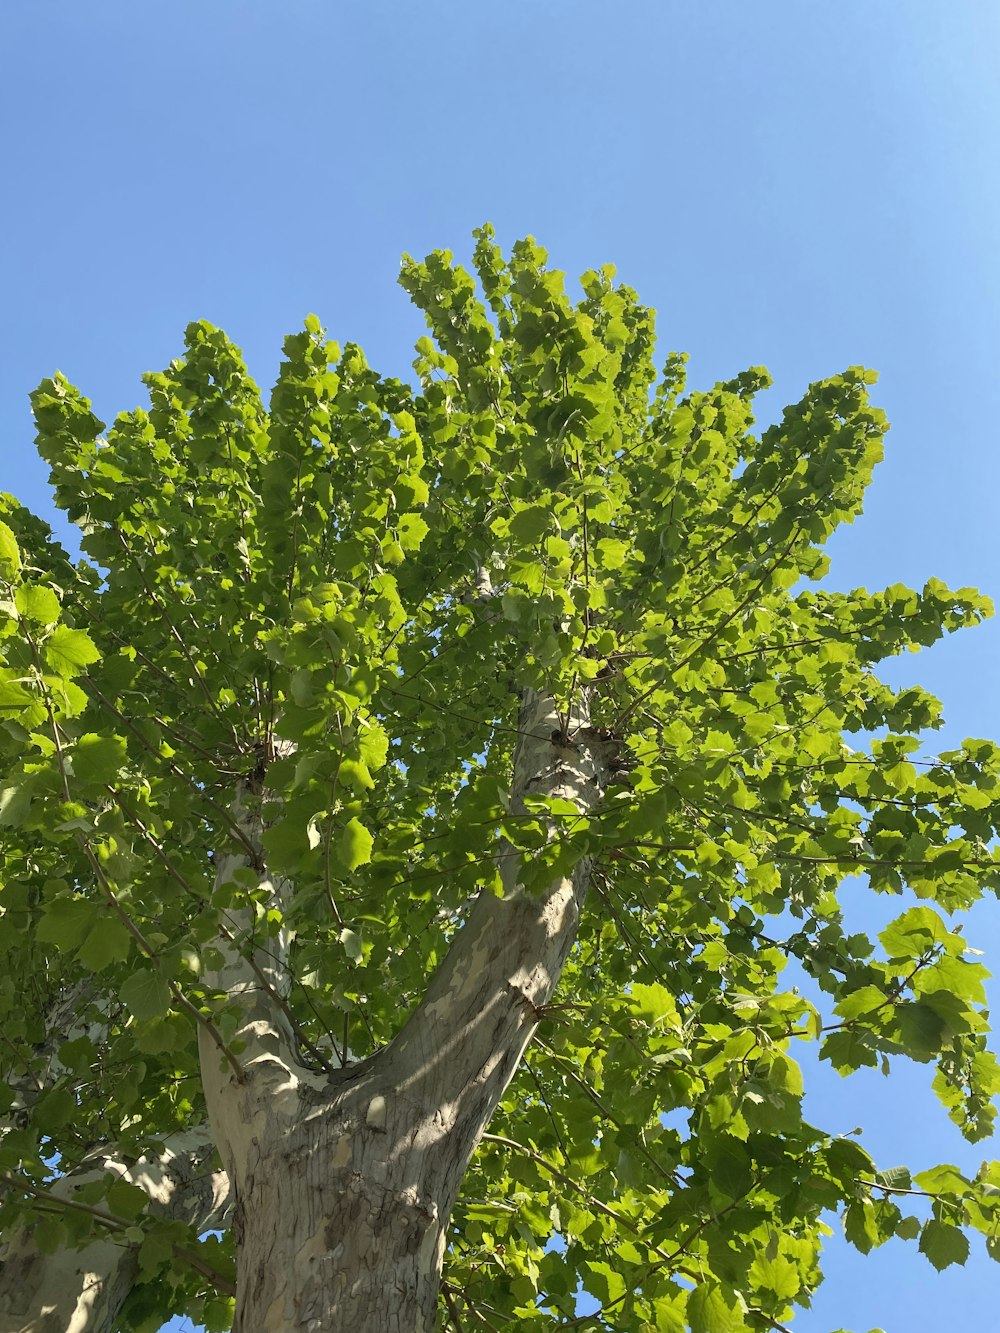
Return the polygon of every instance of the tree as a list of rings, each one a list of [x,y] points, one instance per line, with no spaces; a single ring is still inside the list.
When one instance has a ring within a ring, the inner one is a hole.
[[[880,1169],[858,1143],[805,1122],[793,1043],[812,1040],[840,1073],[902,1057],[937,1065],[934,1089],[969,1140],[988,1135],[1000,1073],[985,1043],[983,969],[945,918],[999,884],[1000,749],[983,740],[919,761],[920,732],[940,725],[940,704],[921,688],[890,689],[874,665],[989,613],[972,589],[818,591],[827,536],[858,513],[886,428],[859,368],[814,385],[777,425],[753,435],[752,397],[769,382],[760,368],[684,397],[682,356],[654,373],[652,316],[607,268],[584,275],[577,304],[531,240],[503,258],[487,227],[476,234],[475,280],[443,252],[403,265],[402,284],[427,317],[413,387],[371,371],[358,347],[330,344],[314,316],[291,338],[267,409],[232,343],[205,322],[187,329],[185,356],[146,380],[151,405],[105,427],[62,375],[43,381],[32,401],[59,508],[79,527],[85,558],[75,565],[42,524],[7,496],[0,528],[3,1063],[0,1330],[152,1330],[173,1311],[240,1333],[580,1327],[718,1333],[782,1327],[820,1282],[819,1251],[833,1211],[862,1251],[896,1236],[914,1239],[935,1267],[965,1261],[970,1228],[1000,1254],[1000,1171]],[[909,896],[876,943],[844,919],[837,888],[863,872],[874,892]],[[577,1314],[581,1285],[601,1310]]]

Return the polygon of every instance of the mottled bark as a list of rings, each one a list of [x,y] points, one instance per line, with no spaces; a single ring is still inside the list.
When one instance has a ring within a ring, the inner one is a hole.
[[[135,1281],[137,1266],[135,1249],[112,1230],[81,1249],[62,1248],[52,1255],[39,1250],[30,1231],[19,1234],[0,1252],[0,1333],[113,1333],[118,1315]],[[213,1146],[210,1132],[205,1128],[170,1136],[160,1157],[127,1167],[109,1155],[95,1154],[86,1166],[54,1182],[48,1193],[53,1201],[72,1201],[78,1188],[111,1172],[147,1191],[152,1215],[187,1221],[203,1232],[224,1225],[230,1208],[230,1188],[225,1175],[212,1169]]]
[[[137,1266],[134,1250],[109,1240],[100,1240],[79,1251],[65,1248],[49,1255],[37,1250],[29,1236],[22,1236],[7,1248],[0,1270],[0,1332],[5,1333],[113,1333],[118,1313],[134,1284]]]
[[[505,896],[482,893],[423,998],[394,1041],[374,1057],[328,1076],[305,1070],[276,1016],[261,1013],[267,999],[246,974],[240,984],[247,1015],[240,1028],[251,1041],[240,1079],[202,1034],[203,1071],[213,1126],[234,1180],[238,1278],[236,1333],[427,1333],[434,1327],[447,1225],[468,1162],[554,990],[576,933],[590,869],[585,861],[535,895],[518,887],[520,857],[508,846],[499,858]],[[599,797],[609,752],[593,731],[582,708],[565,727],[550,699],[529,693],[522,709],[512,797],[515,812],[527,793],[568,798],[583,812]]]

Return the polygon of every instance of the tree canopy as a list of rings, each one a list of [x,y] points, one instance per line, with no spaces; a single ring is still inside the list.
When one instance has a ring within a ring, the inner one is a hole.
[[[968,1140],[990,1135],[1000,1071],[986,1043],[985,970],[950,918],[999,885],[1000,748],[985,739],[922,758],[942,707],[925,689],[884,684],[877,664],[989,615],[989,601],[970,588],[825,591],[827,537],[859,514],[887,424],[868,396],[875,375],[856,366],[816,384],[772,426],[754,434],[753,399],[770,381],[757,367],[704,391],[686,392],[682,355],[655,370],[652,314],[608,267],[584,274],[577,299],[531,239],[503,257],[488,226],[477,232],[472,275],[443,251],[403,265],[401,283],[427,319],[411,384],[377,374],[356,345],[336,346],[313,315],[285,343],[279,379],[266,403],[231,341],[206,322],[188,327],[183,356],[145,379],[150,403],[105,425],[61,374],[44,381],[31,399],[58,506],[81,531],[78,562],[11,496],[0,505],[0,1024],[4,1030],[0,1225],[9,1243],[52,1255],[110,1238],[136,1257],[116,1328],[143,1330],[182,1310],[215,1331],[232,1321],[234,1237],[212,1211],[164,1212],[137,1164],[159,1161],[173,1136],[205,1132],[204,1049],[239,1075],[252,1043],[237,963],[292,1033],[304,1067],[319,1078],[389,1051],[481,896],[541,895],[556,881],[586,878],[554,997],[530,1014],[535,1031],[466,1169],[448,1230],[440,1302],[441,1326],[722,1333],[782,1328],[820,1283],[821,1242],[838,1215],[859,1250],[907,1238],[938,1268],[965,1261],[973,1232],[1000,1258],[1000,1164],[988,1163],[974,1180],[947,1165],[916,1175],[803,1118],[796,1048],[810,1042],[842,1074],[902,1057],[935,1066],[934,1091]],[[553,782],[513,765],[527,713],[548,707],[553,773],[566,775],[586,752],[592,777]],[[841,907],[840,887],[855,876],[901,901],[895,921],[873,939]],[[579,1315],[580,1288],[600,1307]]]

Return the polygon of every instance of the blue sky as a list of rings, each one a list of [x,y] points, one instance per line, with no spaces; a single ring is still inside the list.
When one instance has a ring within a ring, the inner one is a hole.
[[[659,312],[661,349],[689,349],[696,386],[763,362],[776,377],[767,413],[796,398],[810,380],[862,361],[883,374],[877,395],[895,426],[863,519],[835,539],[832,580],[843,586],[941,578],[1000,594],[995,538],[1000,408],[1000,181],[995,147],[1000,140],[1000,10],[992,0],[839,0],[621,0],[513,0],[497,7],[447,0],[346,5],[332,0],[176,0],[172,4],[31,0],[0,12],[0,122],[3,128],[3,356],[0,360],[0,485],[51,518],[44,468],[34,456],[26,393],[57,366],[89,393],[103,417],[140,401],[139,375],[176,355],[185,322],[201,317],[226,327],[263,383],[273,378],[282,336],[315,310],[337,337],[359,340],[379,368],[405,374],[420,322],[394,281],[400,254],[445,246],[467,254],[471,228],[490,218],[504,243],[531,231],[571,275],[609,259]],[[816,1306],[794,1322],[802,1333],[881,1327],[892,1333],[984,1327],[1000,1296],[1000,1269],[975,1252],[967,1268],[938,1276],[902,1242],[864,1260],[834,1241]],[[864,1125],[864,1144],[886,1163],[979,1162],[935,1106],[920,1067],[891,1080],[818,1074],[810,1112],[833,1129]],[[967,735],[1000,735],[996,687],[1000,634],[994,622],[893,668],[897,679],[922,681],[946,700],[947,743]],[[1000,908],[983,904],[965,932],[1000,973]],[[857,892],[859,922],[883,916]]]

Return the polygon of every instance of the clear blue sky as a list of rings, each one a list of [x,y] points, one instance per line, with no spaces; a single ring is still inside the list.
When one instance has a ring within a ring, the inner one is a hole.
[[[1,485],[51,518],[43,468],[33,454],[26,393],[57,366],[84,388],[103,417],[140,400],[139,374],[175,356],[186,321],[204,317],[228,329],[263,382],[273,377],[282,335],[315,310],[339,337],[359,340],[379,368],[406,373],[420,323],[394,280],[400,253],[446,246],[467,254],[471,228],[491,218],[504,242],[533,232],[571,275],[609,259],[658,311],[662,350],[689,349],[697,385],[762,362],[774,373],[773,412],[813,379],[861,361],[882,371],[878,396],[895,426],[863,520],[836,540],[833,579],[841,585],[921,582],[931,574],[1000,595],[996,534],[1000,405],[1000,82],[1000,9],[993,0],[699,0],[513,0],[494,6],[448,0],[342,3],[331,0],[20,1],[0,12],[4,340],[0,369]],[[991,1327],[1000,1298],[1000,1268],[980,1256],[940,1277],[901,1241],[864,1260],[834,1240],[816,1307],[795,1320],[802,1333],[881,1327],[892,1333]],[[863,1124],[865,1145],[886,1163],[979,1162],[933,1102],[923,1068],[894,1082],[819,1074],[811,1114],[841,1131]],[[1000,631],[995,623],[899,665],[896,678],[920,680],[946,699],[947,742],[970,734],[1000,736],[997,689]],[[1000,973],[1000,909],[982,907],[966,931]],[[855,894],[860,922],[885,914]]]

